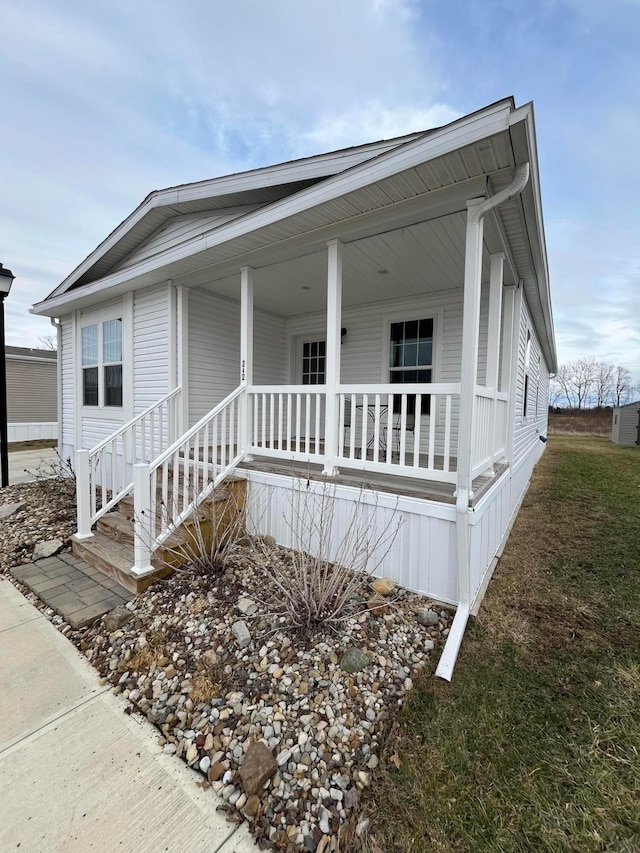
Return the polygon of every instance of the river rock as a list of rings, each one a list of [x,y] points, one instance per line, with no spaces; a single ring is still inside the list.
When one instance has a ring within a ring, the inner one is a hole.
[[[396,586],[392,578],[378,578],[371,583],[372,589],[377,593],[383,596],[388,596]]]
[[[106,628],[109,633],[115,632],[129,622],[133,617],[132,612],[124,606],[122,605],[117,607],[103,617],[103,621]]]
[[[5,506],[0,507],[0,522],[8,518],[18,512],[22,510],[25,506],[25,502],[17,502],[4,505]]]
[[[257,794],[267,780],[274,776],[279,766],[269,748],[261,741],[256,741],[249,746],[239,772],[244,790],[248,796]]]
[[[57,538],[37,543],[34,549],[32,557],[34,562],[40,559],[47,558],[52,556],[62,549],[64,542],[60,539]]]
[[[419,624],[425,627],[433,627],[439,624],[439,618],[437,612],[432,609],[423,608],[417,611],[417,620]]]
[[[369,656],[364,652],[356,647],[350,647],[345,652],[340,663],[341,668],[346,671],[352,673],[358,672],[366,668],[371,663]]]
[[[232,626],[232,633],[238,645],[242,649],[247,648],[251,642],[251,636],[246,623],[242,620],[237,620]]]

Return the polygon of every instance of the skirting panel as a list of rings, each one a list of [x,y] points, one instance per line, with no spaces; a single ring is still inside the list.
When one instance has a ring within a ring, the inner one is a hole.
[[[247,498],[249,532],[272,535],[280,545],[303,549],[311,553],[327,555],[332,561],[359,564],[358,554],[370,556],[360,567],[377,575],[392,577],[397,584],[443,602],[455,604],[457,595],[457,568],[455,509],[448,505],[332,484],[325,484],[279,475],[250,471],[237,471],[248,480]]]
[[[504,473],[497,483],[479,502],[471,514],[470,546],[471,597],[474,606],[478,604],[476,599],[485,586],[485,576],[501,546],[531,478],[532,472],[544,449],[544,444],[537,442],[515,468]]]
[[[44,422],[40,423],[8,423],[8,442],[16,442],[42,440],[57,439],[58,435],[58,426],[57,422]]]

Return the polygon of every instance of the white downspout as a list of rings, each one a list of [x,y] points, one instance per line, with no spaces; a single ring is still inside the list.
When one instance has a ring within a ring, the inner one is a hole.
[[[480,295],[482,266],[483,232],[484,215],[521,192],[527,184],[530,173],[530,166],[527,162],[517,166],[512,183],[492,197],[483,200],[475,199],[468,202],[466,234],[462,353],[458,450],[458,472],[456,498],[456,523],[458,566],[458,605],[454,619],[435,673],[439,677],[450,682],[470,613],[471,600],[470,577],[469,508],[472,486],[471,480],[475,393],[478,348]]]

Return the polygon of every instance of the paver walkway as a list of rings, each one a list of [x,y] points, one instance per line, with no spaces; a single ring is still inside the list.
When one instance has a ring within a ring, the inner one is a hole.
[[[11,569],[11,574],[30,589],[48,606],[58,613],[74,628],[84,627],[114,608],[133,598],[133,594],[98,569],[93,567],[69,551],[64,551],[55,556],[38,560],[34,563],[28,563]]]
[[[100,685],[98,676],[80,654],[4,577],[0,577],[0,796],[0,851],[18,850],[33,853],[112,853],[116,851],[143,853],[252,853],[257,849],[245,825],[229,824],[216,808],[220,800],[209,790],[202,790],[195,784],[199,777],[175,757],[164,754],[157,742],[157,733],[146,720],[124,714],[124,702]]]

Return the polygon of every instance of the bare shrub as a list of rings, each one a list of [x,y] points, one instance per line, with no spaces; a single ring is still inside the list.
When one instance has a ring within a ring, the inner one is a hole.
[[[76,475],[70,458],[64,459],[56,449],[54,458],[50,459],[42,459],[40,463],[33,470],[25,469],[25,472],[32,476],[36,482],[55,479],[65,480],[71,482],[75,485]]]
[[[171,529],[170,537],[155,551],[153,562],[173,571],[189,571],[199,574],[220,574],[224,571],[228,558],[237,548],[244,535],[244,500],[242,491],[235,480],[221,486],[195,509],[187,520],[172,530],[170,508],[163,504],[158,506],[158,529]],[[189,501],[194,503],[197,496],[195,487],[190,481],[188,487]]]
[[[379,567],[392,547],[401,524],[394,508],[390,521],[382,529],[378,528],[377,502],[371,503],[365,500],[362,488],[355,500],[349,518],[340,524],[336,518],[335,485],[294,479],[290,502],[290,515],[284,516],[292,549],[275,549],[268,537],[254,536],[254,545],[261,553],[260,570],[264,572],[267,588],[272,590],[270,604],[279,615],[284,615],[291,626],[306,633],[321,625],[335,627],[356,612],[363,584]],[[252,521],[250,525],[253,530],[261,527]]]

